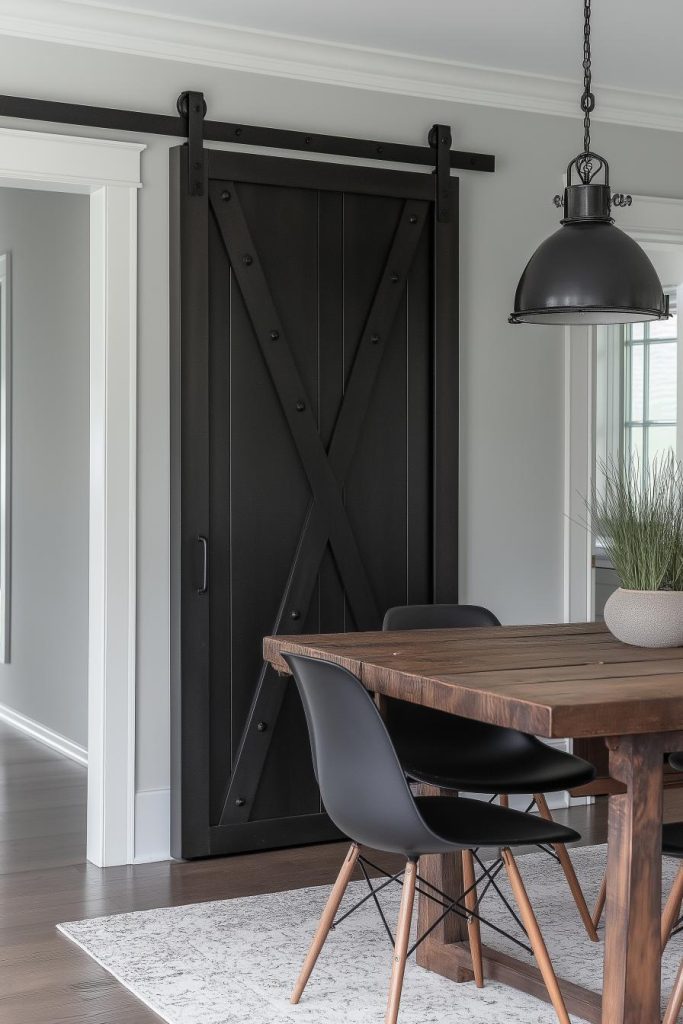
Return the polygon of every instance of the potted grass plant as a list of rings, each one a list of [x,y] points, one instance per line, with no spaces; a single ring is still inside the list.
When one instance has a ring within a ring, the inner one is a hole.
[[[592,531],[603,546],[619,578],[621,586],[609,597],[604,610],[605,622],[615,637],[628,644],[646,647],[670,647],[683,645],[683,465],[671,451],[657,457],[643,474],[637,457],[625,461],[609,460],[601,464],[603,481],[599,490],[595,485],[587,505],[590,514]]]

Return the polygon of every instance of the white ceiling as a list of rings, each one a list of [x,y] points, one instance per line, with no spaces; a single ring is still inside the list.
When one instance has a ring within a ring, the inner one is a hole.
[[[482,66],[578,80],[580,76],[583,5],[581,0],[194,0],[189,6],[185,0],[106,0],[74,0],[84,6],[149,12],[237,27]],[[593,25],[594,75],[598,101],[600,85],[683,97],[683,2],[675,0],[593,0]]]

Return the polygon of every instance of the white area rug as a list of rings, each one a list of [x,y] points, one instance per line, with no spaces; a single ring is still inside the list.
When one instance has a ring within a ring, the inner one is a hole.
[[[170,1024],[382,1024],[391,966],[389,941],[371,900],[330,935],[299,1006],[290,1005],[288,998],[329,891],[328,886],[91,919],[59,925],[60,929]],[[480,991],[471,983],[457,985],[409,962],[401,1006],[400,1024],[555,1024],[556,1017],[548,1004],[491,981]],[[518,861],[558,975],[599,992],[602,978],[602,944],[590,943],[582,927],[559,866],[542,853],[522,856]],[[597,895],[605,865],[606,847],[573,850],[572,857],[590,906]],[[670,941],[663,963],[663,990],[667,996],[683,953],[683,933]],[[495,895],[485,899],[483,913],[507,928],[510,922]],[[524,958],[524,952],[486,927],[483,941]],[[400,889],[392,884],[382,896],[392,926],[396,918]],[[365,882],[350,885],[344,906],[365,893]],[[677,865],[664,860],[664,892],[668,892]]]

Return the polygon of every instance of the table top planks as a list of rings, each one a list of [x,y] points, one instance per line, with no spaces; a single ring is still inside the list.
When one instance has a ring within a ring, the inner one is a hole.
[[[601,623],[497,627],[265,637],[263,644],[264,658],[280,672],[288,671],[282,653],[301,654],[341,664],[358,676],[369,690],[490,723],[510,727],[549,738],[606,736],[683,730],[683,648],[651,649],[631,647],[616,640]]]

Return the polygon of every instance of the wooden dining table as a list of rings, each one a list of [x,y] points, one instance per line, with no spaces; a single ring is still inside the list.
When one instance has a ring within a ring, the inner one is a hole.
[[[267,637],[263,642],[264,656],[279,672],[288,672],[282,653],[301,654],[338,663],[351,670],[378,699],[395,698],[551,739],[604,737],[609,753],[609,801],[607,895],[603,986],[601,995],[560,978],[560,984],[570,1013],[600,1024],[657,1024],[660,1020],[660,958],[662,785],[664,753],[683,748],[683,649],[644,649],[621,644],[599,623]],[[450,913],[417,950],[418,964],[458,982],[472,979],[472,964],[463,920]],[[547,992],[536,967],[486,945],[484,949],[486,975],[547,1000]],[[446,893],[463,891],[460,858],[451,855],[422,858],[419,873]],[[418,918],[420,930],[428,928],[441,909],[421,897]]]

